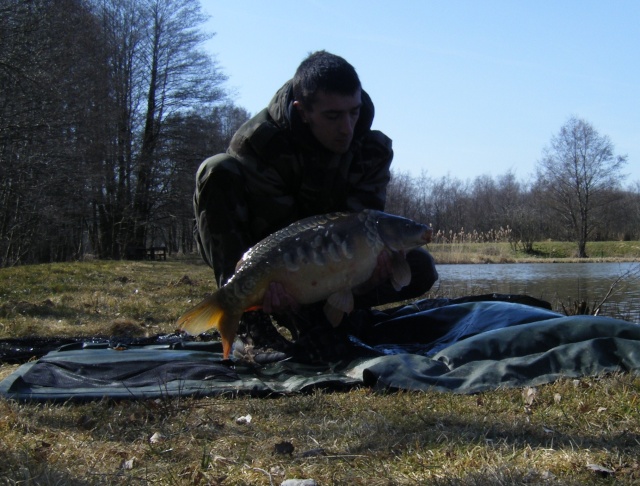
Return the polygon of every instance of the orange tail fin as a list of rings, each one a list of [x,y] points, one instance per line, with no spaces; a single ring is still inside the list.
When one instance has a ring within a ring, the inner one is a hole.
[[[224,359],[228,359],[231,349],[238,327],[241,314],[230,313],[221,307],[219,302],[218,293],[216,292],[186,312],[178,319],[177,324],[180,329],[192,335],[198,335],[212,328],[216,328],[220,333],[223,346],[223,353]]]

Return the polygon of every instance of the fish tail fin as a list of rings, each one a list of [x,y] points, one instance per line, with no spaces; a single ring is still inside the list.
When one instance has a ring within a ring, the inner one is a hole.
[[[241,315],[226,310],[220,304],[218,292],[216,292],[198,304],[187,311],[178,319],[177,324],[179,329],[192,335],[198,335],[212,328],[216,328],[220,332],[223,348],[223,353],[224,359],[228,359],[234,339],[236,335]]]

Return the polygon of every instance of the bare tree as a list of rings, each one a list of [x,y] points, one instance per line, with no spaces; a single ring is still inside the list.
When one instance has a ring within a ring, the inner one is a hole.
[[[209,154],[224,152],[229,145],[234,134],[241,125],[251,117],[247,110],[227,101],[226,103],[214,107],[212,112],[205,117],[215,123],[215,129],[212,133],[216,134],[215,138],[216,145]]]
[[[601,136],[588,121],[572,117],[551,140],[550,146],[544,150],[543,157],[538,164],[538,184],[544,188],[549,205],[570,231],[578,246],[578,257],[583,258],[587,257],[586,244],[598,223],[596,211],[611,203],[616,194],[622,178],[621,170],[626,162],[626,156],[615,156],[613,145],[607,136]]]
[[[429,200],[429,204],[432,209],[432,218],[434,230],[439,231],[455,233],[459,231],[467,231],[471,228],[467,225],[468,219],[469,207],[471,203],[469,196],[469,184],[450,176],[444,176],[439,179],[434,180],[430,187]]]
[[[198,104],[204,105],[220,101],[224,95],[218,86],[226,79],[216,67],[211,58],[199,48],[208,36],[194,28],[206,19],[200,10],[200,4],[195,0],[148,0],[142,4],[149,23],[143,43],[145,47],[143,61],[144,77],[141,81],[146,82],[146,112],[139,155],[137,163],[134,203],[135,230],[134,235],[135,245],[145,245],[146,227],[157,199],[155,189],[163,183],[164,174],[158,170],[156,151],[166,118]]]
[[[482,175],[475,178],[471,184],[469,196],[474,203],[469,205],[468,212],[469,220],[465,222],[465,228],[472,229],[482,232],[490,231],[504,224],[504,215],[500,214],[500,203],[497,183],[490,175]]]
[[[208,155],[221,150],[222,141],[246,112],[227,101],[222,86],[225,78],[212,57],[202,51],[202,42],[210,36],[199,29],[205,19],[198,0],[0,0],[0,217],[0,266],[22,263],[54,261],[77,258],[89,248],[100,257],[123,257],[128,244],[146,246],[160,234],[164,241],[176,234],[175,228],[191,226],[190,201],[196,164]],[[172,159],[176,142],[171,138],[185,133],[167,130],[170,121],[188,117],[195,107],[207,116],[189,118],[189,129],[200,136],[185,139],[179,151],[187,156]],[[188,172],[189,185],[183,184],[183,196],[175,199],[177,171]],[[178,198],[184,209],[176,207]]]
[[[167,119],[164,132],[158,143],[157,152],[158,170],[167,176],[162,179],[163,183],[156,191],[159,196],[152,215],[149,233],[150,239],[162,243],[172,252],[190,252],[194,250],[192,201],[196,171],[201,162],[210,155],[224,151],[228,145],[230,137],[249,116],[246,110],[226,104],[222,110],[218,106],[208,112],[196,111],[186,114],[177,114]]]
[[[163,139],[168,120],[189,112],[195,105],[202,109],[210,108],[225,99],[225,94],[221,87],[226,78],[218,67],[214,59],[203,51],[202,44],[210,36],[198,28],[206,19],[197,0],[94,0],[108,41],[110,79],[114,110],[110,152],[102,164],[103,182],[94,188],[94,205],[96,217],[94,245],[101,256],[120,257],[125,255],[127,247],[145,247],[153,237],[148,230],[157,227],[157,217],[173,173],[159,148],[168,142]]]
[[[509,238],[509,243],[514,250],[521,250],[530,254],[534,253],[533,243],[543,238],[546,219],[544,216],[545,206],[539,203],[543,199],[539,196],[537,187],[533,186],[522,190],[516,195],[510,199],[511,202],[505,210],[508,225],[510,229]]]
[[[597,231],[594,235],[594,239],[601,241],[631,241],[640,239],[640,193],[630,190],[617,191],[609,197],[616,200],[611,204],[602,209],[602,223],[598,225]]]
[[[82,0],[66,0],[48,1],[41,0],[31,2],[3,1],[0,8],[0,159],[0,265],[69,259],[77,257],[82,250],[82,231],[88,217],[84,205],[86,181],[91,177],[84,161],[86,154],[95,152],[99,143],[97,124],[102,117],[99,100],[104,94],[100,88],[104,72],[100,71],[100,31],[86,2]]]
[[[416,220],[421,220],[419,214],[417,202],[418,198],[415,187],[415,181],[409,172],[403,172],[392,170],[391,179],[387,189],[386,211],[395,214],[410,218]]]

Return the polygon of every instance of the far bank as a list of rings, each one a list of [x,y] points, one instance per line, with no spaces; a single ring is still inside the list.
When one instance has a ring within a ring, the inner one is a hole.
[[[538,262],[551,263],[564,263],[627,262],[640,261],[640,241],[608,241],[587,243],[587,250],[588,258],[577,258],[577,245],[573,242],[552,241],[534,242],[532,253],[525,253],[512,244],[507,242],[467,243],[430,243],[427,248],[439,264],[474,263],[534,263]]]

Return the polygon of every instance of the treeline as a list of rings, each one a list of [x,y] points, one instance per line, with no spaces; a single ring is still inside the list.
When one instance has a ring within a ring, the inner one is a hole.
[[[565,216],[571,217],[571,212],[579,213],[579,206],[564,208],[555,204],[551,190],[540,176],[528,181],[520,181],[510,172],[495,178],[485,175],[465,180],[450,176],[435,178],[429,177],[426,173],[417,177],[407,173],[395,172],[389,189],[387,210],[430,224],[434,227],[435,241],[441,243],[497,241],[509,241],[516,249],[531,252],[535,241],[550,239],[562,241],[578,241],[573,225],[568,223]],[[611,187],[596,195],[589,213],[588,241],[619,241],[640,240],[640,186],[637,182],[633,188]],[[594,204],[606,200],[606,204]]]
[[[195,172],[202,159],[225,150],[236,129],[250,114],[230,101],[223,85],[227,79],[212,57],[203,51],[203,42],[210,37],[200,29],[205,19],[198,0],[0,0],[0,266],[79,259],[88,254],[101,258],[125,258],[151,246],[165,246],[169,253],[194,252],[192,204]],[[622,189],[620,171],[624,158],[613,156],[611,143],[583,121],[572,119],[554,140],[535,179],[521,182],[511,173],[494,178],[486,175],[469,181],[453,177],[434,178],[395,172],[389,190],[387,211],[432,224],[441,242],[472,235],[477,239],[505,238],[528,251],[536,239],[578,240],[640,240],[640,187]]]
[[[207,156],[224,150],[236,128],[249,116],[247,112],[228,101],[223,85],[226,79],[213,58],[204,52],[201,44],[209,37],[199,29],[205,19],[196,0],[0,0],[0,266],[76,259],[89,252],[101,258],[121,258],[141,247],[160,244],[172,251],[193,251],[191,198],[197,166]]]
[[[416,179],[404,174],[396,174],[389,191],[390,210],[433,225],[438,240],[444,242],[469,238],[475,241],[499,238],[508,240],[517,249],[532,253],[534,242],[546,239],[573,241],[577,244],[576,255],[582,258],[588,257],[586,247],[587,241],[640,240],[640,182],[624,189],[625,175],[623,171],[627,163],[627,155],[617,155],[609,136],[601,135],[587,120],[571,117],[551,139],[549,145],[543,149],[541,158],[536,164],[536,174],[528,181],[518,181],[511,172],[494,179],[488,176],[482,176],[467,182],[454,178],[431,179],[425,175]]]

